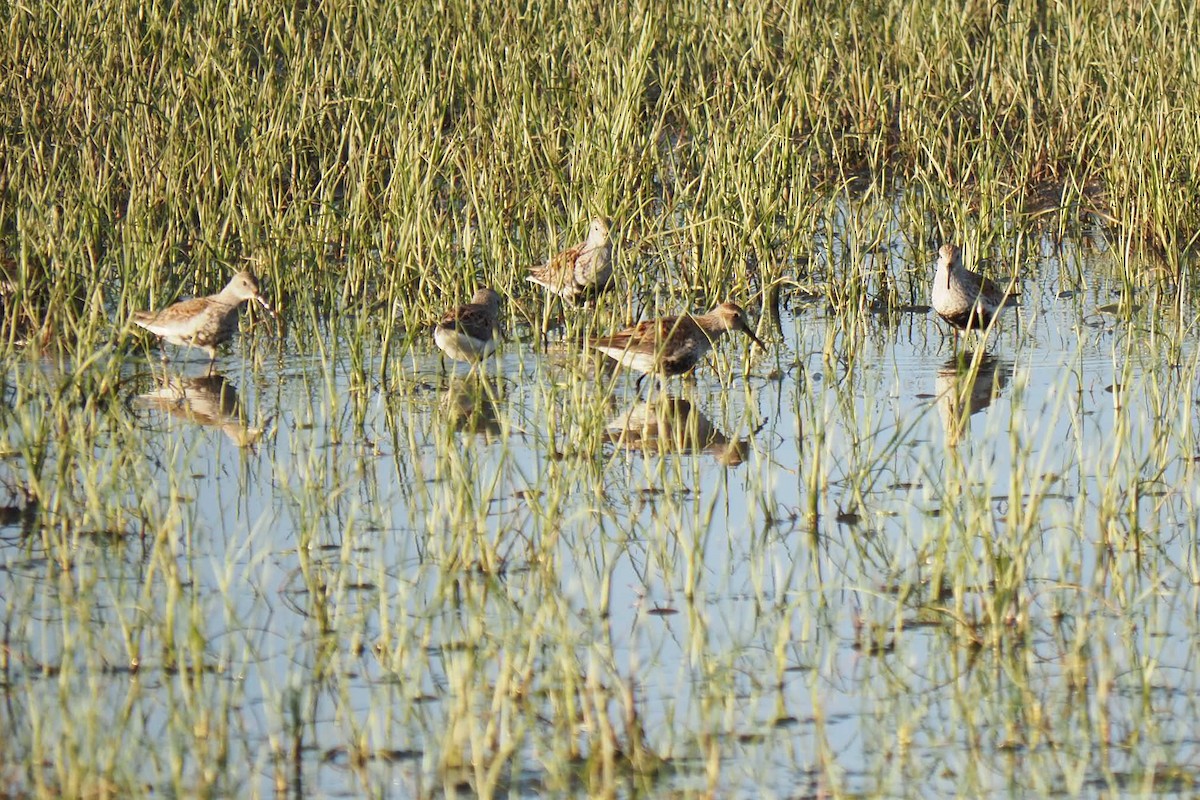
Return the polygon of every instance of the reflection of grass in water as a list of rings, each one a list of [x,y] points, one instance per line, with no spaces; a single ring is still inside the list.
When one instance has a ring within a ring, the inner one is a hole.
[[[1190,41],[1170,15],[1038,16],[1022,6],[823,9],[779,19],[685,3],[638,11],[613,3],[570,16],[452,3],[443,12],[324,6],[245,17],[239,9],[145,9],[126,24],[82,5],[19,10],[1,35],[11,76],[0,231],[21,275],[3,291],[2,505],[23,509],[2,530],[4,622],[0,778],[33,795],[237,794],[265,779],[282,790],[348,785],[361,792],[397,775],[423,797],[455,784],[589,794],[721,790],[804,776],[813,792],[900,794],[944,780],[957,794],[1187,784],[1178,730],[1196,691],[1172,650],[1191,631],[1196,567],[1194,352],[1188,350],[1186,313],[1131,311],[1097,334],[1113,342],[1111,395],[1091,395],[1084,364],[1053,377],[1044,399],[1018,356],[1008,390],[957,448],[944,448],[931,408],[898,415],[873,347],[913,331],[896,307],[926,303],[932,243],[961,235],[1017,272],[1039,253],[1022,226],[1043,219],[1070,233],[1080,212],[1109,217],[1117,237],[1182,253],[1200,207],[1171,164],[1196,150],[1187,116]],[[835,311],[822,339],[797,346],[795,359],[822,382],[736,377],[744,353],[712,356],[695,391],[718,430],[740,437],[769,419],[737,471],[679,451],[634,455],[603,440],[625,386],[573,351],[583,334],[732,299],[747,303],[770,287],[782,308],[816,294]],[[257,325],[232,347],[252,377],[283,365],[289,379],[254,410],[281,419],[255,453],[218,445],[198,429],[147,430],[128,412],[125,352],[144,357],[119,331],[130,311],[216,290],[249,253],[288,326],[281,344]],[[505,291],[511,372],[465,416],[439,411],[441,384],[417,363],[437,312],[484,280]],[[525,270],[576,237],[594,212],[614,216],[620,291],[567,318],[541,358],[530,345],[544,299],[524,283]],[[1156,271],[1118,247],[1113,258],[1128,295]],[[1133,67],[1154,54],[1156,80]]]
[[[631,382],[597,372],[594,362],[521,357],[491,376],[441,376],[427,340],[428,361],[395,364],[385,391],[371,385],[377,352],[336,340],[279,394],[280,422],[255,454],[228,447],[218,475],[233,516],[213,516],[197,499],[194,473],[210,462],[195,439],[149,429],[75,380],[16,355],[21,380],[13,380],[6,401],[5,486],[23,481],[40,493],[37,524],[15,541],[5,529],[12,757],[41,765],[36,779],[67,794],[150,785],[192,791],[269,780],[285,788],[368,784],[388,776],[428,787],[521,788],[589,793],[759,785],[785,759],[787,773],[852,788],[867,779],[888,786],[897,759],[913,769],[936,747],[960,786],[1038,786],[1136,773],[1141,765],[1175,757],[1171,723],[1134,702],[1154,678],[1138,667],[1137,652],[1170,662],[1153,632],[1177,641],[1176,601],[1157,588],[1190,573],[1173,540],[1192,535],[1189,496],[1172,491],[1194,456],[1195,359],[1166,334],[1149,341],[1138,329],[1114,341],[1113,374],[1098,389],[1103,409],[1086,392],[1083,366],[1036,392],[1019,357],[1007,385],[957,447],[946,446],[932,397],[913,413],[896,413],[889,374],[864,350],[847,359],[824,359],[822,333],[800,331],[807,381],[744,379],[729,368],[743,353],[722,347],[695,381],[678,387],[722,432],[753,432],[747,460],[735,471],[672,447],[635,454],[605,441],[605,429],[631,397]],[[488,432],[464,426],[441,404],[455,380],[476,401],[487,401]],[[1088,754],[1109,731],[1136,724],[1144,743],[1124,746],[1108,767]],[[1017,751],[1034,766],[997,777],[970,766]],[[238,509],[246,492],[266,481],[265,506]],[[840,736],[853,725],[864,747],[845,751]],[[1108,433],[1089,427],[1089,415],[1112,414]],[[1118,404],[1102,387],[1127,386]],[[942,357],[928,359],[932,387]]]

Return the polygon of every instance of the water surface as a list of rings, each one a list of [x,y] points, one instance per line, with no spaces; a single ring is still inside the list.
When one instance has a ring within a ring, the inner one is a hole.
[[[445,370],[430,340],[383,363],[330,332],[329,350],[317,355],[244,337],[207,377],[205,364],[126,357],[124,398],[84,459],[49,452],[42,474],[56,491],[35,514],[19,514],[28,420],[50,415],[35,397],[10,402],[1,475],[12,508],[0,530],[0,586],[6,601],[2,713],[13,763],[39,763],[50,786],[59,774],[95,774],[94,784],[176,793],[423,796],[502,789],[514,796],[583,795],[611,780],[629,795],[708,791],[723,797],[1192,794],[1200,752],[1195,732],[1197,611],[1196,350],[1168,301],[1149,290],[1129,298],[1107,277],[1106,253],[1047,246],[1022,283],[1022,307],[986,339],[957,343],[931,312],[836,315],[823,303],[787,296],[765,355],[730,336],[694,378],[643,391],[575,348],[509,341],[482,379],[459,366]],[[78,515],[69,543],[38,534],[53,514]],[[37,782],[1,762],[16,787]],[[8,365],[9,387],[31,366]]]

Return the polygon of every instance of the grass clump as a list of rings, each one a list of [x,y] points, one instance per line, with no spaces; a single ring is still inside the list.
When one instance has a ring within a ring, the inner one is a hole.
[[[804,261],[828,214],[821,198],[908,189],[923,198],[898,220],[919,252],[975,218],[1073,226],[1079,212],[1095,212],[1131,243],[1153,243],[1174,263],[1191,248],[1200,202],[1186,175],[1200,148],[1191,118],[1200,103],[1188,8],[1161,3],[1114,15],[1095,5],[906,3],[876,0],[847,12],[835,3],[787,9],[762,1],[719,12],[705,3],[482,6],[471,4],[246,4],[138,7],[67,5],[13,7],[3,32],[0,127],[7,169],[0,191],[0,234],[25,292],[5,321],[79,335],[146,304],[164,285],[199,294],[222,286],[219,265],[269,250],[269,285],[300,322],[349,306],[416,328],[448,297],[466,296],[483,280],[512,295],[526,292],[522,268],[549,253],[545,234],[578,235],[592,213],[611,214],[634,262],[666,271],[669,309],[748,297],[779,278],[807,281]],[[841,264],[824,280],[856,284]],[[642,243],[669,249],[657,267]]]
[[[2,632],[0,782],[17,766],[13,795],[369,793],[403,779],[414,796],[499,792],[736,794],[743,787],[815,794],[1030,793],[1186,785],[1194,635],[1196,374],[1187,272],[1200,205],[1188,171],[1198,155],[1192,9],[1160,3],[1118,13],[1085,4],[768,3],[397,3],[98,5],[12,5],[0,27],[0,245],[3,249],[0,426]],[[131,312],[215,291],[250,257],[285,325],[281,342],[247,336],[235,388],[254,441],[130,402],[163,368],[123,338]],[[725,349],[653,407],[581,352],[579,335],[727,301],[770,307],[773,367],[747,348]],[[947,341],[918,311],[928,295],[927,253],[949,238],[1025,279],[1022,319],[995,332],[996,357],[945,368]],[[619,290],[569,317],[561,337],[534,348],[545,294],[525,281],[526,268],[580,238],[595,214],[613,217]],[[444,374],[429,356],[427,326],[485,284],[504,294],[511,339],[475,375]],[[1085,259],[1069,243],[1085,228],[1105,252]],[[983,770],[1018,751],[1020,767]]]

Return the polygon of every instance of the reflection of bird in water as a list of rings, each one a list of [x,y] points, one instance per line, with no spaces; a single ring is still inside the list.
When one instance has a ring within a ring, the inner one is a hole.
[[[439,409],[453,429],[465,433],[482,434],[486,436],[498,436],[501,432],[496,404],[491,393],[495,391],[481,381],[451,381],[439,402]]]
[[[718,461],[726,466],[735,466],[744,462],[750,441],[731,440],[718,430],[702,412],[687,400],[667,395],[652,400],[636,403],[613,419],[607,426],[606,433],[608,440],[628,449],[650,452],[687,454],[705,452],[714,455]]]
[[[948,444],[954,445],[969,433],[969,416],[987,408],[1006,386],[1012,373],[1012,364],[985,353],[977,353],[972,356],[954,357],[945,362],[937,371],[935,385],[936,401]]]
[[[138,396],[137,400],[144,406],[159,409],[179,418],[205,426],[219,427],[239,448],[255,444],[262,435],[262,428],[252,428],[246,425],[244,412],[235,387],[222,374],[211,374],[206,376],[187,378],[168,375],[155,390]]]

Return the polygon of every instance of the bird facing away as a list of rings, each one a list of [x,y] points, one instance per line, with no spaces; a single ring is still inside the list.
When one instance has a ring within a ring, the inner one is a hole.
[[[570,302],[597,295],[612,285],[612,245],[609,235],[609,219],[601,217],[592,218],[587,240],[560,252],[543,266],[531,268],[528,280],[544,287]]]
[[[274,312],[260,293],[258,283],[252,272],[244,270],[235,274],[220,293],[178,302],[159,311],[137,312],[132,317],[133,323],[157,335],[162,339],[173,344],[198,348],[208,353],[211,364],[216,359],[216,348],[231,338],[238,325],[237,311],[242,303],[251,300],[259,302],[268,313],[274,316]]]
[[[434,330],[435,343],[447,355],[454,360],[468,362],[479,362],[495,350],[498,336],[500,296],[490,288],[481,288],[474,293],[471,303],[460,306],[445,314]]]
[[[940,248],[931,296],[932,305],[937,314],[958,331],[986,329],[992,321],[1006,306],[1015,305],[1019,302],[1019,296],[1002,289],[989,279],[963,266],[961,248],[952,244],[945,244]]]
[[[683,315],[646,321],[608,336],[591,340],[591,346],[625,366],[645,374],[653,373],[665,377],[686,373],[696,366],[726,331],[742,331],[760,348],[765,349],[748,324],[743,309],[736,304],[728,302],[719,305],[705,315]]]

